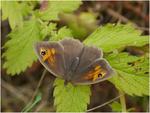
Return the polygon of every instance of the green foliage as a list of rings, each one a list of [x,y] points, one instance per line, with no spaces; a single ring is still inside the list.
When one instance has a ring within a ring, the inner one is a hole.
[[[142,57],[138,57],[130,55],[126,53],[121,53],[117,54],[112,54],[106,57],[110,64],[117,73],[117,75],[116,75],[109,80],[119,89],[122,90],[126,93],[130,95],[136,95],[140,96],[145,95],[149,95],[149,83],[148,68],[149,64],[148,63],[148,58]]]
[[[0,9],[1,11],[2,4],[0,1]]]
[[[13,75],[18,74],[23,71],[28,67],[32,65],[32,64],[36,59],[36,57],[33,50],[33,44],[37,41],[43,40],[45,38],[52,38],[49,40],[53,40],[57,41],[62,39],[65,37],[72,37],[72,35],[71,30],[70,30],[65,27],[61,28],[57,33],[53,31],[56,30],[56,24],[48,21],[43,21],[38,18],[40,17],[36,17],[35,13],[33,13],[31,9],[34,8],[35,4],[37,4],[37,2],[16,2],[18,1],[11,2],[7,2],[3,1],[2,4],[2,13],[3,19],[7,19],[7,17],[12,28],[18,27],[12,31],[9,35],[10,40],[8,40],[4,46],[6,50],[3,55],[6,61],[4,63],[3,67],[7,69],[7,73]],[[82,2],[78,1],[74,3],[73,1],[67,2],[61,2],[61,3],[57,1],[55,2],[49,1],[50,8],[49,6],[48,9],[53,9],[54,12],[55,10],[58,17],[58,13],[62,11],[67,12],[71,12],[77,8],[81,3]],[[23,17],[29,15],[27,14],[32,13],[31,18],[23,23]],[[57,11],[58,5],[60,6],[58,10]],[[17,59],[17,63],[15,60],[13,59]],[[40,11],[42,10],[37,9]]]
[[[121,112],[122,111],[122,107],[121,104],[116,101],[114,101],[114,102],[110,104],[111,108],[113,112]]]
[[[90,87],[88,86],[73,86],[73,85],[69,83],[65,86],[64,84],[64,80],[58,79],[56,79],[54,85],[55,86],[54,93],[55,101],[54,99],[54,104],[57,108],[57,112],[85,112],[87,109],[87,104],[89,104],[91,92],[90,91]]]
[[[118,88],[122,90],[126,93],[130,95],[139,95],[137,96],[147,95],[149,94],[149,90],[148,86],[149,86],[148,66],[148,58],[142,57],[138,57],[129,55],[126,53],[121,53],[117,54],[113,54],[106,56],[106,58],[117,73],[117,75],[112,78],[111,77],[111,82]],[[85,44],[90,45],[94,44],[96,46],[102,48],[104,52],[108,52],[113,51],[116,49],[123,48],[127,46],[142,46],[146,44],[148,44],[148,36],[140,36],[141,32],[140,32],[129,25],[123,25],[119,24],[115,26],[111,25],[113,24],[109,24],[101,28],[99,28],[87,38],[84,42]]]
[[[11,28],[13,29],[17,26],[22,26],[23,24],[23,17],[27,15],[31,10],[31,8],[25,3],[27,2],[18,3],[20,2],[15,1],[11,2],[13,1],[2,1],[2,19],[4,20],[8,18],[9,22]]]
[[[11,32],[9,35],[10,40],[7,41],[4,46],[6,49],[5,53],[3,54],[3,58],[4,56],[6,60],[3,66],[5,68],[7,68],[7,73],[13,75],[18,74],[22,71],[24,71],[27,67],[32,65],[33,61],[35,61],[37,58],[33,50],[33,46],[35,42],[42,40],[40,32],[41,31],[41,27],[38,21],[34,19],[35,20],[32,20],[24,22],[24,26],[19,29],[17,29]]]
[[[83,12],[77,15],[71,14],[62,14],[61,13],[60,18],[72,31],[72,33],[75,38],[82,39],[82,40],[88,35],[92,32],[98,27],[96,18],[97,18],[96,14],[91,12]]]
[[[88,45],[92,45],[96,46],[100,48],[105,52],[109,52],[114,50],[117,49],[123,48],[127,46],[141,46],[146,44],[150,41],[148,41],[149,37],[147,36],[140,36],[141,32],[138,30],[137,30],[129,24],[125,25],[119,24],[116,25],[108,24],[103,27],[100,27],[96,30],[83,42]]]
[[[7,36],[11,39],[7,41],[4,46],[6,49],[5,54],[4,52],[3,56],[6,60],[3,66],[3,67],[7,69],[7,73],[13,75],[18,74],[26,69],[26,68],[31,66],[32,64],[37,58],[34,52],[33,47],[34,43],[36,42],[44,39],[46,35],[47,35],[52,32],[55,28],[55,24],[52,24],[52,23],[47,26],[45,26],[43,27],[37,19],[35,19],[28,21],[24,22],[24,26],[18,29],[15,29]],[[17,63],[16,61],[15,59],[17,59]]]
[[[69,29],[65,27],[61,27],[63,28],[59,29],[57,33],[55,32],[52,33],[52,37],[49,39],[53,41],[58,41],[63,39],[66,38],[72,38],[73,36],[72,35],[72,31]]]
[[[55,29],[56,31],[56,24],[55,23],[51,23],[47,25],[47,22],[41,22],[41,28],[42,26],[41,31],[41,33],[43,38],[51,36],[53,33]]]
[[[116,101],[115,101],[109,105],[111,108],[113,112],[121,112],[122,111],[122,107],[120,103]],[[132,110],[132,112],[136,109],[132,108],[127,109],[127,112],[131,112]]]
[[[59,20],[59,14],[72,12],[80,6],[82,2],[80,1],[48,1],[48,6],[41,6],[45,8],[36,9],[36,11],[32,10],[39,2],[22,2],[18,2],[16,1],[12,2],[2,1],[2,16],[3,20],[8,19],[10,25],[13,30],[11,32],[8,36],[9,40],[5,43],[4,47],[6,50],[3,55],[6,61],[4,63],[3,67],[7,69],[7,73],[13,75],[18,74],[23,71],[28,67],[37,59],[33,50],[33,46],[35,42],[44,40],[46,36],[51,41],[58,41],[65,38],[79,37],[83,37],[87,35],[90,30],[88,29],[96,29],[96,17],[87,13],[83,13],[78,17],[72,16],[68,21],[68,25],[70,29],[62,26],[58,31],[56,27],[58,25],[50,20]],[[148,58],[144,57],[139,57],[130,55],[126,53],[119,53],[117,54],[113,53],[111,54],[107,54],[105,57],[113,68],[118,74],[109,80],[119,89],[130,95],[136,95],[140,96],[149,94],[149,87],[148,64]],[[93,45],[103,49],[104,52],[111,52],[117,49],[123,49],[127,46],[142,46],[148,43],[148,36],[140,36],[141,32],[128,24],[126,25],[118,24],[116,25],[108,24],[105,26],[99,28],[88,37],[84,42],[87,46]],[[54,103],[56,107],[56,111],[61,112],[71,111],[78,112],[85,112],[87,109],[87,104],[89,104],[91,92],[89,86],[74,86],[70,83],[65,86],[63,80],[56,79],[54,85],[55,86],[54,93],[55,98]],[[26,111],[28,111],[42,98],[38,98],[33,104],[28,107]],[[115,104],[111,107],[119,109],[119,104]],[[26,20],[25,22],[23,18],[27,16]],[[94,28],[90,28],[95,24]],[[31,14],[29,17],[29,13]]]
[[[58,16],[59,13],[63,13],[63,12],[67,13],[71,12],[75,10],[81,5],[81,1],[60,1],[62,2],[58,1],[49,1],[48,6],[45,6],[45,9],[38,12],[40,13],[38,14],[41,19],[44,20],[57,20],[59,19]]]

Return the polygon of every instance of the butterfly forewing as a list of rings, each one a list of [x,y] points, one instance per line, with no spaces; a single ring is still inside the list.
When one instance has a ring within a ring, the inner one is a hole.
[[[75,69],[78,64],[79,58],[81,53],[83,49],[83,45],[79,40],[71,39],[65,39],[59,42],[63,45],[64,49],[64,57],[66,66],[66,70],[67,72],[71,70]]]
[[[58,76],[62,78],[64,76],[65,70],[64,54],[64,49],[61,44],[54,42],[39,42],[35,44],[35,50],[38,57],[40,61],[46,69],[56,76]]]

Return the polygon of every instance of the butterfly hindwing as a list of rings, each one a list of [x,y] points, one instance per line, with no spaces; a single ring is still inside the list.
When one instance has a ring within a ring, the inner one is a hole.
[[[64,54],[64,49],[62,45],[58,43],[54,42],[39,42],[35,44],[35,50],[38,57],[40,61],[46,69],[56,76],[58,76],[62,78],[63,75],[64,77],[65,69]]]
[[[85,69],[84,67],[80,73],[77,73],[75,74],[79,76],[74,77],[72,81],[74,85],[75,84],[79,84],[81,85],[92,84],[97,83],[101,81],[103,81],[112,76],[113,75],[113,71],[111,67],[105,59],[101,58],[98,59],[94,61],[88,66]]]
[[[86,67],[94,61],[99,58],[102,58],[103,55],[101,50],[95,47],[92,47],[84,46],[83,50],[80,57],[80,61],[76,71],[77,73],[81,71],[81,68],[82,70],[85,66]]]

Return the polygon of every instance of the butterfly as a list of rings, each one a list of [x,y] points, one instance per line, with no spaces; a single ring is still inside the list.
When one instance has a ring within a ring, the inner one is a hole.
[[[58,42],[49,42],[47,41],[37,42],[34,47],[39,60],[44,67],[51,73],[57,77],[58,77],[65,80],[66,83],[70,82],[75,85],[85,85],[94,84],[105,80],[112,76],[114,72],[113,70],[107,61],[103,58],[103,54],[102,50],[95,47],[92,47],[86,46],[78,40],[76,39],[65,39]]]

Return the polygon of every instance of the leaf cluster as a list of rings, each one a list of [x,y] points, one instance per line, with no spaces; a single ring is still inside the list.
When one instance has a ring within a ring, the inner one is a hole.
[[[76,29],[81,25],[73,24],[69,23],[69,28],[65,27],[61,27],[60,29],[57,29],[57,22],[60,18],[60,14],[65,13],[70,13],[77,9],[82,3],[81,1],[46,1],[46,5],[42,1],[41,8],[34,7],[40,2],[23,2],[13,1],[15,2],[2,1],[2,16],[3,20],[8,19],[10,26],[12,30],[8,35],[8,40],[4,46],[5,52],[3,53],[3,57],[5,60],[3,66],[6,70],[8,74],[15,75],[25,71],[29,67],[37,60],[37,58],[34,53],[33,46],[36,42],[44,40],[57,41],[61,40],[65,38],[69,38],[81,36],[85,37],[87,33],[85,31],[83,24],[80,29]],[[136,95],[138,96],[149,95],[149,87],[148,64],[149,66],[148,59],[149,59],[146,55],[142,56],[134,56],[122,51],[128,46],[134,46],[141,47],[144,45],[148,44],[149,37],[141,35],[141,31],[135,29],[132,25],[128,24],[127,25],[119,24],[115,25],[111,24],[106,25],[98,28],[89,36],[83,41],[84,44],[90,46],[95,46],[102,49],[106,58],[116,73],[109,81],[116,86],[117,89],[122,91],[130,95]],[[86,111],[87,107],[87,104],[89,104],[91,92],[90,91],[90,86],[74,86],[70,84],[64,87],[64,81],[56,78],[54,85],[55,86],[54,93],[55,101],[54,99],[54,104],[57,109],[55,110],[59,112],[66,111],[74,111],[78,112]],[[95,23],[95,17],[91,16],[91,21],[87,21],[88,25],[93,25],[90,23]],[[91,15],[84,14],[81,20],[86,20],[85,17],[89,17]],[[75,23],[77,19],[73,19],[74,23]],[[81,29],[83,32],[79,32]]]
[[[56,23],[51,22],[49,23],[50,19],[46,21],[43,20],[42,15],[37,17],[37,10],[39,14],[44,12],[39,9],[34,10],[30,10],[33,9],[33,5],[28,4],[31,2],[20,2],[14,1],[16,2],[3,1],[2,4],[2,12],[3,20],[4,20],[8,18],[10,26],[11,26],[12,30],[8,36],[6,36],[10,39],[5,43],[4,48],[6,49],[2,57],[6,60],[3,66],[6,70],[8,74],[14,75],[24,71],[29,67],[31,66],[33,62],[37,59],[34,53],[33,46],[37,41],[41,41],[45,39],[46,39],[47,36],[49,40],[58,40],[62,39],[67,36],[68,37],[72,37],[71,31],[65,27],[62,28],[56,32]],[[49,1],[48,3],[47,10],[44,11],[48,11],[52,6],[53,12],[54,10],[53,15],[57,16],[61,12],[71,12],[75,10],[80,4],[82,2],[74,2],[76,3],[70,2],[62,2],[59,11],[57,8],[57,4],[60,5],[60,2],[56,1],[57,2],[53,2]],[[27,15],[29,19],[24,19]],[[44,15],[48,15],[46,12]],[[72,6],[76,6],[77,7],[72,7]],[[17,62],[14,60],[17,59]],[[13,13],[16,12],[15,14]],[[30,13],[31,15],[28,14]]]
[[[149,59],[146,55],[142,57],[134,56],[127,53],[121,51],[126,47],[129,46],[141,46],[145,45],[149,43],[149,36],[141,36],[141,31],[137,30],[133,26],[129,24],[125,25],[121,24],[114,25],[110,24],[108,24],[104,26],[99,28],[88,37],[84,42],[87,45],[94,45],[97,47],[102,48],[103,51],[108,54],[105,57],[108,61],[116,73],[116,75],[109,80],[120,90],[122,90],[126,93],[130,95],[136,95],[140,96],[145,95],[149,95],[149,78],[148,74],[149,72],[148,68],[149,64],[148,59]]]

